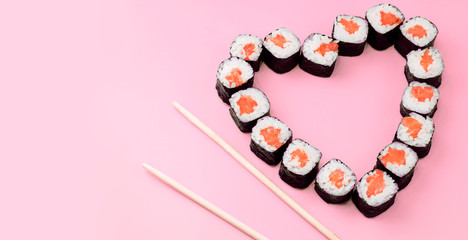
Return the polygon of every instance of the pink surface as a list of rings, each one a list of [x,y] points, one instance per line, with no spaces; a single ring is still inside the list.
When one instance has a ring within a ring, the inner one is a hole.
[[[246,236],[170,188],[144,170],[140,164],[146,161],[272,239],[322,239],[321,235],[292,211],[228,155],[180,115],[171,105],[172,100],[178,101],[214,129],[264,173],[335,233],[344,239],[448,239],[463,236],[468,215],[466,183],[466,138],[468,131],[466,64],[466,22],[457,16],[466,16],[468,1],[393,1],[407,17],[422,15],[433,21],[440,31],[435,45],[443,55],[446,66],[439,105],[435,118],[436,130],[431,154],[420,162],[410,185],[399,193],[393,208],[373,219],[366,219],[350,201],[344,205],[330,205],[321,200],[312,187],[302,190],[293,189],[280,180],[277,167],[267,166],[249,151],[249,135],[239,132],[228,113],[228,107],[218,99],[214,86],[218,64],[227,57],[231,41],[239,33],[251,33],[262,37],[278,27],[288,27],[302,40],[313,32],[330,33],[335,15],[344,13],[363,16],[366,10],[380,1],[320,1],[319,5],[311,1],[239,1],[224,3],[217,1],[97,1],[12,1],[3,3],[0,12],[0,80],[0,157],[2,164],[0,171],[0,239],[240,239]],[[302,138],[322,150],[323,156],[320,166],[333,157],[343,159],[360,177],[373,167],[379,150],[390,142],[400,119],[398,108],[406,81],[403,74],[404,59],[392,48],[378,53],[367,45],[364,54],[353,58],[339,57],[332,79],[323,79],[309,75],[297,68],[285,75],[275,74],[264,65],[255,77],[255,86],[263,90],[272,102],[271,114],[281,119],[292,128],[295,137]]]

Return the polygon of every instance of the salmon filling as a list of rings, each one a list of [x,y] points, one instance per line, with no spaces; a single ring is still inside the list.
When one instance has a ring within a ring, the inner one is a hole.
[[[291,160],[289,161],[296,160],[301,164],[297,167],[302,168],[307,164],[308,160],[309,162],[307,155],[305,151],[301,149],[297,149],[290,154],[291,158]]]
[[[344,174],[343,170],[337,169],[333,171],[332,171],[329,176],[330,182],[339,189],[343,186]]]
[[[421,123],[417,120],[411,117],[404,117],[402,120],[402,125],[408,128],[407,133],[409,133],[411,137],[412,137],[415,139],[417,138],[419,133],[422,128],[422,123]]]
[[[284,44],[288,42],[292,42],[287,40],[286,39],[283,35],[279,34],[278,34],[274,37],[270,37],[266,39],[266,41],[270,41],[277,46],[284,49]]]
[[[394,15],[394,14],[390,12],[386,13],[380,10],[381,20],[382,25],[386,25],[391,26],[395,24],[398,24],[402,22],[402,20]]]
[[[237,102],[237,104],[239,107],[240,111],[240,115],[247,114],[254,112],[254,107],[258,106],[258,103],[254,100],[253,100],[251,96],[241,96]]]
[[[343,18],[341,18],[339,22],[340,23],[344,26],[346,31],[350,34],[352,34],[359,30],[359,25],[355,22],[353,20],[349,20],[349,21]]]
[[[406,154],[404,150],[396,149],[389,147],[386,155],[382,157],[381,161],[385,167],[386,165],[387,167],[387,163],[389,163],[401,165],[405,165],[406,163],[405,154]]]
[[[283,144],[279,139],[279,134],[281,133],[281,129],[279,129],[275,128],[271,126],[260,130],[260,135],[263,136],[264,139],[267,144],[273,147],[278,148],[282,146]]]
[[[428,72],[428,68],[433,62],[434,61],[431,55],[429,55],[429,49],[427,49],[421,59],[420,63],[422,67],[423,67],[426,72]]]
[[[383,171],[376,169],[378,170],[375,170],[374,174],[367,177],[366,180],[368,184],[368,187],[366,193],[367,197],[375,196],[381,193],[382,193],[385,188],[386,184],[385,186],[384,174]]]
[[[314,53],[318,53],[322,55],[323,56],[325,56],[326,53],[332,51],[337,51],[338,49],[338,44],[332,41],[333,42],[328,43],[324,43],[319,46],[314,52]]]
[[[243,83],[241,76],[242,72],[240,69],[236,68],[234,68],[229,75],[226,75],[226,80],[228,80],[231,87],[236,87],[242,85]]]
[[[420,39],[427,36],[427,33],[425,29],[420,25],[415,25],[407,30],[407,33],[412,35],[414,39],[415,38],[418,37]]]
[[[254,44],[252,43],[247,43],[249,44],[245,44],[243,48],[243,53],[246,57],[245,56],[245,60],[249,61],[250,59],[249,60],[250,55],[251,55],[255,52],[256,48]]]
[[[434,94],[434,92],[432,88],[430,87],[424,87],[424,88],[420,86],[414,86],[411,90],[411,92],[412,96],[416,98],[419,102],[423,102],[427,99],[431,100]]]

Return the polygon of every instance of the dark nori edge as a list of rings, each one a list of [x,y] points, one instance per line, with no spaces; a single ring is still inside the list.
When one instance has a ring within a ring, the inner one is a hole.
[[[312,168],[310,172],[305,175],[300,175],[290,171],[287,168],[283,163],[283,161],[281,161],[281,163],[279,171],[279,175],[282,180],[291,186],[295,188],[302,189],[306,188],[312,183],[316,176],[318,172],[318,166],[319,162]]]
[[[327,193],[324,189],[321,188],[317,181],[315,181],[315,185],[314,188],[318,195],[326,202],[330,204],[340,204],[345,202],[349,200],[352,196],[354,187],[350,189],[350,191],[344,195],[340,196],[335,195]],[[355,176],[354,172],[344,163],[340,160],[336,159],[337,160],[350,169],[354,176]],[[325,164],[322,168],[329,164],[331,160]]]
[[[216,80],[216,88],[218,95],[222,101],[229,105],[229,100],[232,95],[233,94],[238,91],[240,90],[244,90],[253,86],[254,78],[255,77],[250,78],[250,79],[240,86],[233,88],[228,88],[223,85],[219,79]]]
[[[367,35],[366,38],[362,43],[351,43],[340,40],[339,40],[338,46],[339,44],[338,53],[341,56],[358,56],[362,54],[364,50],[367,39]],[[332,33],[332,37],[334,36],[334,32],[335,24],[333,24]],[[366,21],[368,25],[370,25],[369,24],[366,19],[362,18],[363,17],[353,16],[356,17],[361,18]],[[336,17],[335,20],[336,22]]]
[[[397,51],[406,59],[407,54],[413,50],[422,49],[433,46],[438,34],[436,34],[436,35],[432,41],[425,45],[421,47],[418,46],[414,44],[402,34],[401,29],[397,28],[401,30],[398,31],[398,37],[397,41],[394,46]],[[437,29],[436,25],[432,23],[432,22],[428,20],[433,26]],[[420,16],[415,16],[418,17]]]
[[[293,54],[289,57],[283,59],[275,57],[268,49],[264,47],[264,49],[262,52],[262,58],[265,63],[269,68],[275,72],[280,74],[288,72],[292,70],[299,62],[300,54],[300,50]]]
[[[336,61],[336,59],[331,66],[322,65],[311,61],[308,59],[302,54],[301,55],[299,63],[299,67],[306,72],[313,75],[326,78],[331,76],[334,70]]]
[[[398,38],[398,36],[399,26],[403,23],[401,23],[393,29],[390,31],[384,34],[382,34],[376,31],[370,23],[369,24],[369,31],[367,39],[367,41],[371,47],[372,47],[376,50],[381,51],[386,49],[390,47],[395,44]],[[366,20],[368,20],[367,18],[366,16]]]
[[[386,172],[387,173],[394,179],[398,186],[399,190],[400,191],[406,187],[408,185],[412,178],[416,167],[416,165],[412,168],[410,172],[409,172],[405,175],[401,177],[400,177],[396,175],[384,166],[378,158],[377,156],[377,161],[375,166],[374,169],[379,169]]]
[[[253,130],[252,129],[256,124],[258,120],[259,119],[266,116],[269,116],[270,110],[264,114],[257,118],[250,121],[246,122],[241,121],[237,116],[233,108],[230,108],[229,111],[232,118],[237,126],[241,132],[245,133],[249,133]]]
[[[289,139],[279,148],[275,151],[274,152],[270,152],[266,150],[256,143],[251,138],[250,147],[251,151],[258,157],[262,160],[269,165],[274,166],[278,164],[282,159],[282,157],[287,147],[292,141],[292,131]]]
[[[431,148],[433,135],[432,135],[430,140],[428,144],[426,146],[422,147],[413,146],[409,144],[406,143],[398,138],[398,127],[393,140],[394,141],[400,142],[404,144],[405,144],[415,151],[417,154],[419,159],[421,159],[428,155],[430,151]],[[435,124],[434,126],[434,132],[435,130]]]
[[[436,103],[436,104],[433,109],[429,113],[425,114],[420,113],[413,110],[407,109],[403,104],[403,98],[400,104],[400,112],[401,116],[406,117],[404,116],[409,116],[410,113],[413,112],[417,113],[422,116],[425,117],[429,116],[430,117],[432,118],[436,112],[438,103]],[[438,102],[438,100],[436,101]]]
[[[353,202],[361,213],[365,216],[369,218],[375,217],[379,215],[384,212],[391,207],[394,203],[397,193],[394,194],[392,198],[382,204],[378,206],[371,206],[366,203],[361,197],[360,199],[357,189],[355,189],[352,196],[352,200]],[[362,180],[359,180],[358,184]]]
[[[441,85],[442,79],[442,74],[441,74],[437,76],[425,79],[419,78],[414,76],[409,69],[409,67],[406,63],[404,70],[405,75],[408,82],[408,83],[412,83],[410,82],[415,81],[425,83],[435,87],[436,88],[437,88]]]

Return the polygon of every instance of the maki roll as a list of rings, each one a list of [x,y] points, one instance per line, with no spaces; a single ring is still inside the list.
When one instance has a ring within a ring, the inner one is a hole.
[[[434,87],[425,83],[415,82],[411,82],[404,92],[402,98],[400,106],[400,112],[402,116],[408,116],[410,112],[416,112],[424,117],[428,116],[432,118],[437,109],[437,105],[439,98],[439,91]]]
[[[385,147],[379,154],[377,158],[377,162],[375,168],[382,170],[388,173],[396,182],[400,190],[406,187],[412,179],[415,168],[418,161],[418,157],[416,153],[410,148],[406,145],[402,143],[398,142],[393,142]]]
[[[356,189],[353,194],[352,199],[354,203],[360,212],[365,216],[369,218],[374,217],[382,213],[392,206],[395,200],[398,190],[398,186],[389,174],[379,169],[375,169],[365,174],[359,181],[357,185]]]
[[[414,150],[417,154],[420,159],[424,157],[429,153],[431,146],[432,139],[434,131],[434,123],[430,117],[424,117],[416,113],[410,113],[408,117],[403,117],[399,125],[393,141],[398,141],[404,143]]]
[[[299,64],[300,68],[309,73],[316,76],[323,77],[330,77],[334,69],[336,60],[338,56],[338,45],[339,41],[335,40],[330,37],[323,35],[324,34],[313,33],[306,38],[301,49],[301,56]]]
[[[229,104],[229,100],[232,94],[240,90],[244,90],[253,86],[254,74],[253,68],[244,60],[240,58],[236,57],[231,57],[220,64],[217,72],[217,76],[216,89],[221,100],[227,104]]]
[[[431,22],[425,18],[418,16],[419,17],[414,17],[405,22],[400,26],[399,31],[397,42],[395,44],[395,48],[402,56],[406,58],[408,53],[412,51],[417,49],[421,49],[433,46],[435,40],[438,33],[437,27]]]
[[[444,70],[444,63],[442,58],[438,50],[432,47],[411,51],[407,56],[407,60],[404,71],[408,82],[417,81],[426,83],[433,86],[437,88],[441,85],[442,78],[442,74]]]
[[[276,165],[280,162],[287,147],[292,140],[292,132],[287,125],[282,122],[276,118],[267,116],[258,120],[256,125],[253,127],[251,137],[250,149],[254,154],[265,162],[270,165]]]
[[[241,34],[236,37],[232,43],[230,49],[230,53],[231,57],[238,57],[243,59],[247,61],[252,67],[254,71],[258,71],[260,67],[260,58],[263,48],[263,43],[261,38],[253,35],[247,34]]]
[[[270,108],[270,104],[266,96],[263,92],[256,88],[247,88],[249,89],[239,91],[233,94],[229,100],[230,104],[230,114],[234,121],[238,127],[242,132],[251,132],[256,123],[259,118],[269,115]]]
[[[357,179],[355,175],[351,169],[341,161],[337,159],[332,159],[322,167],[318,173],[315,183],[315,187],[314,188],[317,193],[324,201],[328,203],[337,204],[342,203],[347,201],[351,198],[354,187],[356,183]]]
[[[405,18],[401,11],[393,5],[384,3],[371,7],[366,13],[366,19],[369,23],[369,32],[368,36],[367,41],[374,49],[379,50],[384,50],[391,46],[396,42],[398,35],[399,27]]]
[[[356,16],[342,15],[338,15],[335,20],[332,33],[332,38],[339,40],[339,55],[344,56],[357,56],[361,54],[364,50],[365,45],[368,34],[368,25],[367,21],[363,18]]]
[[[286,28],[281,28],[272,32],[265,37],[263,43],[264,48],[263,55],[263,59],[267,66],[271,69],[277,73],[284,73],[288,72],[294,68],[298,64],[300,52],[301,44],[300,40],[298,39],[296,35]]]
[[[279,172],[279,175],[282,180],[294,188],[298,188],[302,189],[308,187],[316,177],[318,170],[318,164],[320,160],[322,155],[320,151],[306,142],[300,139],[294,139],[288,146],[283,156]]]

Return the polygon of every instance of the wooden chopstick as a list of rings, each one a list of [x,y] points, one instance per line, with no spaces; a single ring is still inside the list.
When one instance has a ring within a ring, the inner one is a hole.
[[[232,225],[240,230],[254,239],[261,239],[259,240],[269,239],[264,236],[229,214],[194,192],[187,188],[168,176],[156,169],[145,163],[143,163],[142,166],[151,173],[170,186],[198,204]]]
[[[211,129],[192,114],[176,102],[173,102],[174,107],[185,117],[197,127],[207,135],[227,152],[245,168],[279,197],[282,200],[308,222],[326,237],[333,240],[339,240],[340,238],[332,232],[325,226],[316,219],[293,199],[288,195],[280,188],[269,179],[230,145]]]

